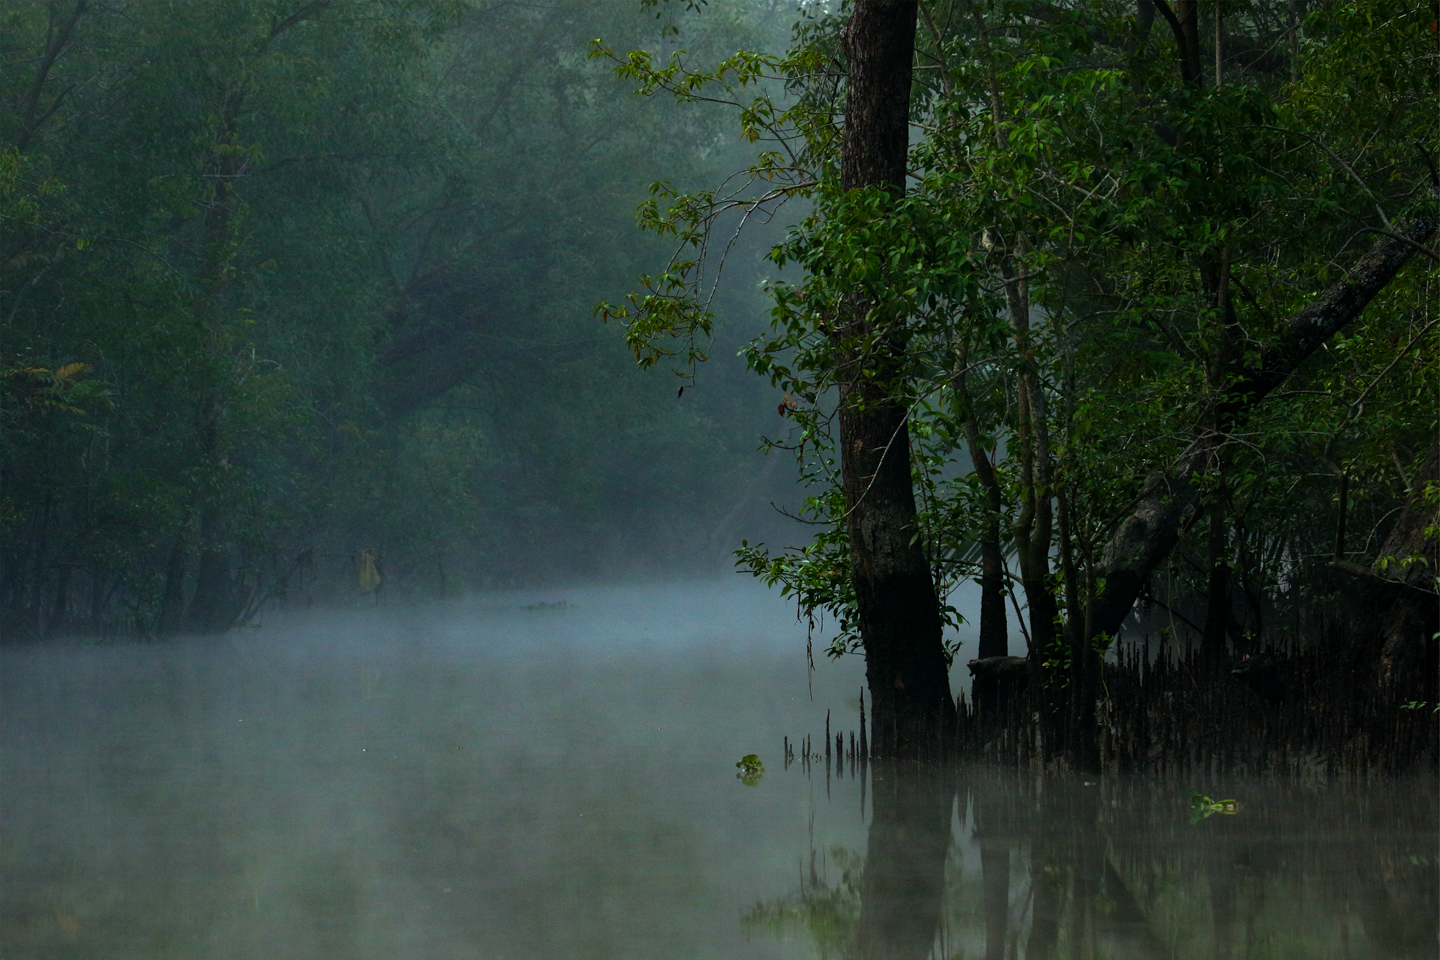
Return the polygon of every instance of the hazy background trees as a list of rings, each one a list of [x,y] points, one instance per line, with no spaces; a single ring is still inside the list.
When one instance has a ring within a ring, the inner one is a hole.
[[[666,100],[633,98],[585,54],[588,40],[601,34],[656,49],[762,47],[789,28],[773,4],[719,4],[701,18],[618,3],[388,2],[85,3],[9,3],[0,14],[0,367],[4,446],[0,446],[0,619],[9,637],[82,629],[221,629],[271,593],[354,594],[358,551],[371,551],[388,595],[437,595],[478,586],[646,567],[715,569],[748,523],[766,524],[773,489],[754,450],[773,401],[732,356],[761,321],[753,241],[734,268],[743,281],[719,306],[734,324],[723,359],[677,401],[677,382],[635,372],[617,333],[595,320],[593,302],[618,293],[662,248],[635,238],[632,209],[652,179],[697,183],[745,161],[746,149],[719,118],[696,117]]]

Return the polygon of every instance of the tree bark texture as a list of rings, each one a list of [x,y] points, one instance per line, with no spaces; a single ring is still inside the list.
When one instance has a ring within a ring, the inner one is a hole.
[[[948,744],[955,718],[942,642],[939,604],[927,558],[918,537],[906,405],[894,394],[899,347],[890,348],[881,336],[870,354],[842,356],[838,418],[849,549],[872,704],[872,753],[887,757],[919,759],[937,756]],[[896,198],[904,193],[917,4],[892,0],[857,0],[843,35],[849,69],[842,151],[842,186],[847,190],[879,186]],[[870,338],[873,302],[859,294],[845,302],[838,336],[847,344]]]
[[[1194,479],[1206,468],[1210,454],[1208,434],[1197,439],[1169,473],[1156,472],[1147,477],[1131,510],[1103,550],[1098,573],[1105,586],[1094,602],[1091,638],[1117,634],[1147,578],[1177,545],[1182,529],[1201,503],[1201,489]],[[1218,405],[1214,423],[1226,431],[1243,422],[1252,410],[1328,339],[1354,319],[1414,255],[1415,246],[1388,236],[1379,238],[1345,278],[1332,285],[1309,306],[1289,319],[1279,337],[1262,352],[1259,362],[1243,372]],[[1395,232],[1416,244],[1425,242],[1437,229],[1433,211],[1399,224]]]

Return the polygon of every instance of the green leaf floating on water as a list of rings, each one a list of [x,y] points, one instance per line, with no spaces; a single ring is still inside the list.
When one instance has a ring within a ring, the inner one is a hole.
[[[1234,815],[1240,812],[1243,806],[1237,801],[1232,799],[1222,800],[1213,800],[1199,792],[1193,792],[1190,797],[1191,817],[1192,824],[1215,814]]]
[[[758,784],[764,772],[763,764],[755,753],[743,756],[736,764],[739,771],[736,776],[747,786],[754,786]]]

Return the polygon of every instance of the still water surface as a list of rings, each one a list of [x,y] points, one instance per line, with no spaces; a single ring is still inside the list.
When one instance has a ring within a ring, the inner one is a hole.
[[[749,583],[549,591],[435,606],[285,614],[221,640],[0,648],[0,958],[763,958],[867,956],[935,958],[1436,957],[1437,789],[1428,781],[1348,787],[1223,782],[1045,781],[967,769],[948,781],[826,765],[822,744],[827,710],[836,733],[857,728],[863,666],[854,658],[806,672],[805,631],[784,602]],[[821,760],[784,766],[780,738],[811,735]],[[1193,822],[1189,796],[1197,790],[1241,807]],[[758,786],[741,784],[734,762],[752,752],[766,764]]]

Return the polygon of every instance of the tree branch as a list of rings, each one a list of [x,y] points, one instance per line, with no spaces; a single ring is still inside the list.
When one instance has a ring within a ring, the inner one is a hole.
[[[87,6],[88,0],[76,0],[75,6],[55,37],[47,44],[47,48],[24,100],[23,119],[20,135],[16,142],[17,151],[23,152],[42,123],[54,113],[64,95],[63,93],[45,114],[37,118],[39,101],[49,74],[60,54],[68,44],[75,26]]]
[[[303,5],[288,17],[283,20],[272,23],[268,39],[274,39],[298,23],[306,19],[314,12],[329,6],[332,0],[314,0]]]
[[[1263,353],[1259,362],[1228,391],[1213,422],[1227,431],[1245,420],[1259,403],[1330,337],[1356,318],[1415,253],[1407,239],[1419,244],[1430,237],[1437,228],[1435,213],[1427,213],[1399,225],[1398,237],[1382,236],[1348,275],[1287,321],[1281,335]],[[1194,481],[1205,469],[1208,447],[1204,435],[1194,440],[1169,474],[1156,472],[1147,477],[1134,508],[1103,549],[1098,575],[1106,584],[1095,602],[1091,635],[1098,637],[1118,633],[1150,573],[1175,549],[1183,526],[1200,506],[1202,491]]]

